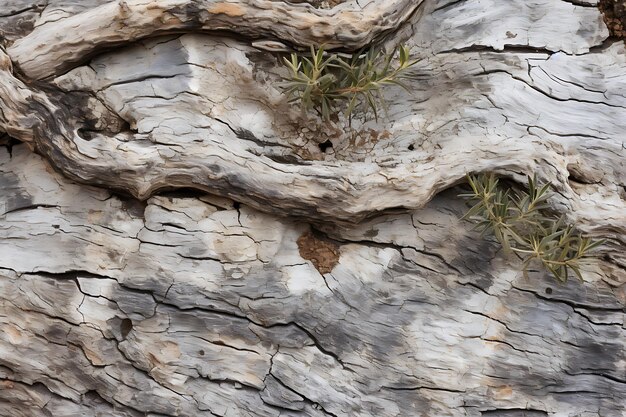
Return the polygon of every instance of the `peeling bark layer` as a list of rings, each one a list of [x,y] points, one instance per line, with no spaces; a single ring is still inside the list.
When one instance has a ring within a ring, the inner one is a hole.
[[[318,2],[262,0],[204,1],[7,0],[0,9],[0,416],[393,416],[590,417],[625,416],[626,372],[624,310],[626,303],[626,158],[626,55],[623,43],[610,40],[595,0],[423,0]],[[551,181],[556,195],[548,203],[588,234],[608,239],[601,258],[583,268],[586,281],[557,285],[537,270],[524,280],[515,262],[457,220],[464,209],[453,188],[469,172],[489,171],[520,181],[535,171],[542,182]],[[358,114],[351,127],[342,116],[328,124],[287,104],[278,86],[284,74],[279,53],[319,43],[348,52],[377,42],[390,48],[403,40],[419,61],[408,76],[409,91],[388,89],[389,116],[376,122]]]

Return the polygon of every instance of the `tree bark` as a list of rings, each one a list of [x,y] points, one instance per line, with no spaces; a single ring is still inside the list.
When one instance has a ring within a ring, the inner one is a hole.
[[[174,0],[7,0],[0,9],[0,214],[0,416],[424,416],[556,417],[626,416],[626,369],[624,311],[626,303],[626,144],[626,56],[623,42],[610,38],[595,1],[519,0],[373,0],[318,2],[264,0],[202,1]],[[468,172],[493,172],[519,183],[534,172],[556,192],[549,205],[588,235],[606,239],[598,258],[583,267],[585,280],[559,284],[537,269],[524,278],[517,263],[459,219],[465,209],[458,186]],[[419,61],[409,73],[409,90],[387,89],[388,113],[377,122],[358,115],[350,126],[341,114],[331,123],[301,112],[281,94],[281,53],[321,44],[344,53],[375,44],[391,49],[403,41]]]

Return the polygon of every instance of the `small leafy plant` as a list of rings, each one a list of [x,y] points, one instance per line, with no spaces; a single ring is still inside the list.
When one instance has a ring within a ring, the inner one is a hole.
[[[407,90],[409,89],[399,80],[405,75],[405,71],[418,61],[410,61],[408,47],[401,45],[388,55],[376,47],[365,52],[360,51],[345,59],[335,54],[327,54],[322,46],[317,50],[311,45],[310,58],[293,53],[289,59],[284,58],[284,62],[290,71],[290,75],[283,84],[286,94],[294,101],[300,103],[304,111],[314,110],[326,121],[330,120],[332,115],[337,113],[342,103],[347,103],[346,114],[350,119],[355,109],[363,104],[366,111],[371,109],[377,121],[379,107],[386,109],[386,104],[380,89],[388,85],[397,85]]]
[[[573,226],[565,224],[563,217],[550,216],[544,213],[548,206],[546,202],[550,196],[550,183],[539,187],[536,177],[528,177],[528,190],[515,192],[509,189],[503,190],[499,185],[498,180],[493,174],[477,176],[467,176],[472,192],[459,195],[468,199],[474,204],[462,218],[475,222],[477,228],[483,234],[492,233],[507,253],[517,253],[523,260],[523,275],[528,277],[528,268],[533,261],[538,262],[557,279],[562,282],[567,281],[570,269],[581,280],[580,264],[582,259],[589,256],[589,252],[605,241],[594,241],[575,232]]]

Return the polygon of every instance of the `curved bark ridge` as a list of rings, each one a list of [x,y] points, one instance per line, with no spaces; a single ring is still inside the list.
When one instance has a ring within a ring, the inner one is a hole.
[[[626,56],[622,43],[604,43],[608,33],[592,0],[563,1],[547,0],[353,0],[324,8],[320,1],[53,0],[5,0],[0,11],[0,129],[37,151],[44,159],[19,146],[0,148],[0,416],[283,416],[592,417],[622,415],[626,396],[625,295],[626,183],[624,130],[626,126]],[[468,171],[494,171],[517,180],[536,170],[542,181],[553,181],[558,195],[550,203],[590,234],[610,238],[605,258],[584,267],[585,281],[559,286],[535,270],[528,280],[492,245],[457,220],[465,208],[452,189]],[[378,40],[391,45],[404,40],[420,60],[409,76],[410,94],[398,88],[386,91],[390,114],[382,121],[325,124],[286,103],[278,86],[282,72],[277,51],[314,44],[355,49]],[[121,197],[109,189],[124,190],[140,199]],[[401,207],[405,214],[374,215]],[[313,226],[285,215],[314,220]],[[50,171],[45,159],[65,175]]]
[[[222,198],[176,193],[154,197],[143,203],[111,194],[103,189],[79,186],[49,171],[43,160],[17,145],[11,155],[0,149],[0,198],[5,204],[0,225],[0,414],[21,416],[69,415],[162,416],[500,416],[523,415],[542,416],[621,415],[626,394],[625,368],[624,285],[606,283],[611,265],[600,262],[586,271],[589,281],[559,286],[537,273],[526,280],[487,242],[477,245],[478,237],[456,219],[464,208],[452,192],[439,195],[426,208],[403,215],[383,216],[352,229],[330,228],[314,233],[332,243],[339,255],[337,264],[323,274],[299,254],[310,233],[308,225],[262,213]]]
[[[157,2],[145,0],[120,0],[105,2],[99,6],[51,23],[44,22],[26,36],[16,41],[9,49],[10,54],[27,76],[39,79],[58,74],[77,62],[83,61],[99,49],[137,40],[158,34],[223,30],[232,31],[253,37],[272,37],[295,45],[326,44],[330,47],[361,48],[382,33],[395,29],[420,6],[423,0],[379,0],[351,1],[331,10],[316,9],[307,3],[294,4],[269,0],[239,0],[235,1],[203,0],[164,0]]]
[[[608,33],[597,9],[557,1],[470,2],[434,1],[414,4],[417,14],[399,2],[349,2],[327,11],[300,4],[273,3],[268,10],[260,0],[227,4],[255,9],[255,13],[226,13],[224,3],[206,2],[203,8],[221,12],[187,28],[185,21],[199,12],[166,2],[112,2],[56,20],[47,20],[7,50],[19,70],[36,78],[57,73],[65,65],[85,59],[102,47],[168,31],[222,29],[208,24],[228,22],[231,30],[254,36],[282,36],[282,41],[305,44],[331,38],[320,27],[343,32],[336,37],[350,47],[369,42],[376,31],[363,33],[351,44],[342,36],[354,31],[342,13],[369,13],[383,20],[372,28],[399,28],[397,38],[407,39],[415,55],[422,59],[410,78],[411,95],[399,89],[388,91],[389,118],[379,123],[328,126],[306,119],[284,102],[277,85],[282,69],[265,49],[277,42],[257,38],[252,46],[240,41],[193,34],[151,39],[98,57],[54,79],[57,91],[45,94],[14,77],[7,64],[1,75],[3,110],[0,128],[29,143],[72,179],[127,191],[143,200],[162,188],[193,187],[238,200],[261,210],[335,222],[356,222],[390,208],[417,208],[471,171],[495,171],[520,179],[522,175],[536,170],[543,181],[553,181],[562,197],[555,204],[567,207],[584,228],[623,239],[625,221],[623,152],[624,102],[621,85],[625,69],[622,43],[601,46]],[[101,28],[108,16],[124,26],[110,28],[117,38]],[[301,22],[298,31],[288,24],[275,24],[284,12],[291,17],[280,22]],[[333,144],[324,153],[317,144]],[[314,23],[323,17],[328,24]]]

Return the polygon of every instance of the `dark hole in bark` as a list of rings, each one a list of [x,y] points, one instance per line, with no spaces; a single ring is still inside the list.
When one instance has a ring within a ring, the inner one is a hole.
[[[77,130],[77,133],[80,138],[86,141],[90,141],[98,135],[113,135],[121,132],[130,133],[138,133],[139,130],[131,128],[131,125],[125,120],[120,120],[119,124],[102,129],[97,128],[96,120],[85,120],[85,126]]]
[[[414,146],[415,145],[411,144],[408,146],[408,150],[410,151],[413,151],[414,150]]]
[[[332,142],[329,140],[324,141],[326,142],[321,143],[318,145],[320,149],[324,154],[328,148],[332,148],[333,146]]]
[[[203,350],[199,350],[199,352],[198,352],[200,356],[204,356],[205,355],[205,351]]]
[[[13,147],[16,145],[20,144],[21,142],[7,135],[2,134],[1,136],[0,134],[0,144],[1,144],[6,147],[7,151],[9,154],[10,158],[12,158],[13,151]]]
[[[102,405],[106,404],[106,400],[105,400],[100,396],[96,390],[89,390],[83,394],[83,397],[87,402]]]
[[[125,132],[138,133],[138,131],[135,127],[135,129],[132,129],[130,124],[128,121],[124,120],[123,120],[120,125],[120,132]]]
[[[552,294],[553,291],[552,288],[548,287],[545,289],[545,293],[548,294]]]
[[[235,210],[239,210],[241,206],[241,203],[236,201],[234,202],[233,203],[233,207]]]
[[[169,199],[194,199],[202,197],[208,195],[205,191],[198,189],[187,187],[175,188],[161,189],[160,195]]]
[[[121,336],[122,334],[122,339],[126,339],[127,335],[129,334],[133,327],[132,321],[130,319],[126,318],[121,321],[120,328]]]
[[[126,195],[121,194],[111,193],[122,203],[122,209],[124,210],[132,216],[136,218],[144,218],[144,213],[147,206],[147,203]]]
[[[78,136],[82,139],[86,141],[90,141],[96,136],[97,132],[83,128],[81,128],[77,130],[77,132]]]

